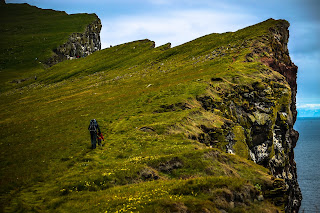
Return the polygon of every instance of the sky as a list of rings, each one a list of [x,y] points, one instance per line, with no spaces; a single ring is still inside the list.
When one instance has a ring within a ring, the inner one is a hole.
[[[235,31],[244,27],[252,25],[270,18],[279,19],[285,19],[290,22],[289,52],[292,60],[298,67],[298,89],[297,100],[298,116],[305,117],[320,116],[320,42],[319,38],[320,32],[320,0],[271,0],[265,1],[251,0],[157,0],[39,0],[6,0],[7,3],[27,3],[41,8],[65,11],[70,14],[77,13],[96,13],[101,20],[103,27],[101,33],[102,49],[110,46],[147,38],[156,42],[157,46],[170,42],[176,46],[205,35],[212,33],[220,33],[230,31]]]

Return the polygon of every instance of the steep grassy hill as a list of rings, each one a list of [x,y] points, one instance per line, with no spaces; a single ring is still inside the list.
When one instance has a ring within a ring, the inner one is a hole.
[[[299,207],[293,205],[296,193],[293,189],[296,180],[291,155],[293,148],[285,138],[281,138],[283,131],[292,131],[294,112],[292,101],[295,86],[290,84],[289,75],[284,77],[277,68],[284,64],[288,67],[291,62],[286,49],[286,39],[281,30],[288,27],[287,21],[270,19],[259,24],[231,33],[208,35],[174,48],[168,44],[155,48],[154,42],[147,40],[134,41],[96,52],[89,56],[77,60],[65,61],[39,72],[37,81],[27,81],[1,93],[0,117],[1,159],[1,204],[5,212],[196,212],[271,212],[295,210]],[[96,118],[105,136],[103,146],[91,151],[88,127],[91,118]],[[292,175],[281,176],[286,168]],[[271,164],[275,158],[279,165]]]
[[[53,54],[52,50],[56,48],[67,41],[70,35],[77,32],[83,32],[88,25],[98,18],[95,14],[79,14],[69,15],[64,12],[49,10],[44,10],[25,4],[5,4],[0,6],[0,60],[0,77],[1,91],[7,88],[12,88],[18,80],[30,80],[29,78],[39,74],[43,69],[43,65]]]

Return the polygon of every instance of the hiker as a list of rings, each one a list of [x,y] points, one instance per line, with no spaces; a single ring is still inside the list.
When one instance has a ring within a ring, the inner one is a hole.
[[[97,119],[92,119],[90,122],[90,124],[88,128],[88,129],[90,132],[91,137],[91,141],[92,147],[90,148],[94,149],[96,148],[97,136],[98,133],[100,136],[101,132],[99,126],[96,120]]]

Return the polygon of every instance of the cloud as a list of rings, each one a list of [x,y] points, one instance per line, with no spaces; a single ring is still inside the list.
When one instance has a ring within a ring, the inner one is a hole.
[[[154,14],[142,14],[127,16],[123,16],[112,19],[102,19],[103,28],[101,34],[102,44],[103,48],[109,46],[123,43],[135,40],[147,38],[156,42],[157,45],[161,45],[168,42],[171,42],[173,46],[179,45],[207,34],[214,33],[220,33],[228,31],[234,31],[256,23],[259,19],[255,16],[238,13],[223,13],[219,11],[197,10],[179,10],[177,11],[170,11],[170,12]]]
[[[320,109],[320,104],[297,104],[297,109],[305,109],[316,110]]]

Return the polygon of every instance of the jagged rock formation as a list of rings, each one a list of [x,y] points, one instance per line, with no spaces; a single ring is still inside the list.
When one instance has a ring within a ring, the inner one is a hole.
[[[56,64],[65,60],[70,60],[78,58],[85,57],[91,54],[96,51],[101,50],[100,32],[102,27],[100,19],[96,15],[96,20],[92,22],[92,23],[88,25],[83,33],[74,33],[71,35],[66,43],[53,50],[54,54],[46,63],[47,65],[52,66]]]
[[[209,95],[198,97],[198,100],[206,111],[221,115],[230,120],[225,122],[223,128],[211,128],[200,124],[202,132],[195,135],[190,132],[190,137],[208,145],[209,146],[225,148],[227,152],[250,158],[255,162],[269,168],[273,176],[285,180],[285,185],[282,186],[283,194],[273,197],[276,203],[285,205],[286,212],[298,212],[301,203],[302,197],[297,180],[296,165],[294,159],[294,153],[293,149],[296,145],[299,135],[293,128],[297,116],[296,105],[296,96],[297,86],[296,82],[297,74],[297,68],[291,60],[289,54],[287,46],[289,35],[288,27],[289,23],[285,21],[281,21],[274,28],[270,28],[268,34],[261,37],[257,40],[246,40],[240,45],[232,47],[221,47],[214,51],[211,55],[207,55],[206,59],[211,60],[218,56],[222,57],[234,48],[250,48],[252,52],[246,55],[247,64],[258,60],[270,68],[262,67],[260,69],[261,74],[269,75],[271,69],[281,74],[275,79],[264,77],[262,82],[254,82],[251,86],[243,85],[235,85],[230,93],[220,94],[221,100]],[[224,82],[223,78],[212,78],[212,82]],[[222,145],[218,142],[225,139],[226,143]],[[212,90],[217,91],[219,88],[212,86]]]
[[[297,180],[296,164],[294,160],[294,153],[293,149],[298,141],[299,133],[292,128],[297,118],[296,102],[297,84],[296,82],[297,78],[297,67],[290,59],[290,58],[287,46],[289,35],[288,26],[289,28],[289,23],[283,22],[284,23],[276,28],[271,28],[270,31],[272,35],[271,40],[269,44],[272,48],[270,57],[262,58],[262,61],[274,70],[277,71],[283,75],[290,86],[291,90],[291,99],[286,109],[279,112],[278,113],[275,125],[273,129],[273,143],[278,147],[273,147],[276,152],[269,162],[270,167],[273,175],[277,177],[282,178],[286,181],[288,188],[288,196],[289,203],[286,210],[288,212],[298,212],[302,198],[300,189]],[[285,154],[287,155],[283,155],[283,149]]]

